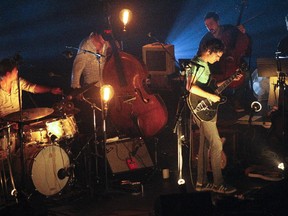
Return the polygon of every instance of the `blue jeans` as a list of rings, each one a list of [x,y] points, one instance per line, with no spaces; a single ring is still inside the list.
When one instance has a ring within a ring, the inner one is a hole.
[[[197,183],[203,184],[208,182],[207,175],[207,166],[209,161],[208,154],[208,150],[210,146],[211,167],[213,174],[213,181],[215,185],[219,185],[224,183],[221,167],[221,154],[223,146],[216,124],[217,115],[213,120],[209,121],[201,121],[194,117],[195,121],[199,128],[200,135],[199,142],[198,162],[197,173]]]

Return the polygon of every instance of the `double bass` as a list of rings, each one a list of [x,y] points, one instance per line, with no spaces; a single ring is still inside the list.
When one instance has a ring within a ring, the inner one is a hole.
[[[225,29],[219,39],[221,39],[225,45],[226,49],[222,57],[219,62],[211,66],[212,70],[215,71],[214,77],[217,81],[221,81],[225,80],[231,76],[240,66],[244,64],[243,59],[245,55],[249,54],[251,41],[248,35],[241,32],[235,27],[241,24],[242,17],[247,1],[243,0],[241,2],[240,12],[235,26],[229,25],[227,25],[227,29]],[[239,87],[243,85],[245,81],[245,75],[244,73],[240,80],[234,81],[227,87],[233,89],[234,89]]]
[[[160,96],[151,93],[146,85],[146,81],[148,73],[145,67],[133,56],[125,52],[119,50],[112,35],[108,35],[109,41],[111,45],[113,53],[106,62],[103,69],[103,84],[110,84],[114,89],[115,94],[110,104],[109,111],[109,116],[112,123],[117,129],[119,131],[130,136],[136,136],[151,137],[155,135],[163,129],[167,123],[168,119],[168,113],[165,104]]]

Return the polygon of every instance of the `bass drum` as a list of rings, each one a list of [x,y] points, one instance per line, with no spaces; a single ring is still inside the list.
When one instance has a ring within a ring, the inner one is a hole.
[[[67,154],[63,149],[56,145],[48,145],[44,147],[37,145],[27,145],[24,149],[24,157],[26,172],[28,178],[29,186],[28,190],[35,190],[42,194],[46,196],[51,196],[57,194],[68,184],[69,176],[60,174],[61,172],[66,170],[70,166],[70,162],[69,158]],[[16,169],[18,176],[21,176],[21,169],[20,154],[21,153],[17,152],[18,156],[17,158],[18,160]]]

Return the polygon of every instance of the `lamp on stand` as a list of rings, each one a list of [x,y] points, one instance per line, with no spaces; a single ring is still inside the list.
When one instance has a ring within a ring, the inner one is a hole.
[[[101,102],[102,110],[102,118],[103,124],[102,122],[103,134],[103,142],[104,156],[104,160],[105,178],[105,188],[107,192],[108,190],[108,173],[107,154],[106,147],[107,141],[106,118],[107,120],[108,109],[110,100],[113,98],[114,94],[114,90],[112,86],[110,85],[103,85],[100,89]]]
[[[124,41],[127,30],[126,28],[127,24],[131,21],[132,17],[132,13],[131,10],[127,9],[122,9],[119,14],[120,21],[123,23],[122,37],[121,42],[121,50],[124,50]]]

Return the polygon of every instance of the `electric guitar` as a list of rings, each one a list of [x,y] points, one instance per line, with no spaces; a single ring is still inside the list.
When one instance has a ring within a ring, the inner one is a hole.
[[[225,87],[227,87],[232,83],[234,78],[243,71],[243,70],[239,68],[236,72],[227,79],[225,81],[222,85],[217,88],[216,84],[216,80],[212,79],[210,81],[206,87],[204,88],[200,87],[205,91],[206,91],[210,93],[216,94],[220,97],[220,101],[216,102],[215,103],[208,99],[197,95],[192,93],[189,94],[187,101],[189,107],[191,111],[195,114],[197,118],[203,121],[209,121],[213,119],[217,113],[219,104],[224,104],[227,100],[228,99],[224,96],[219,95],[227,88]]]

